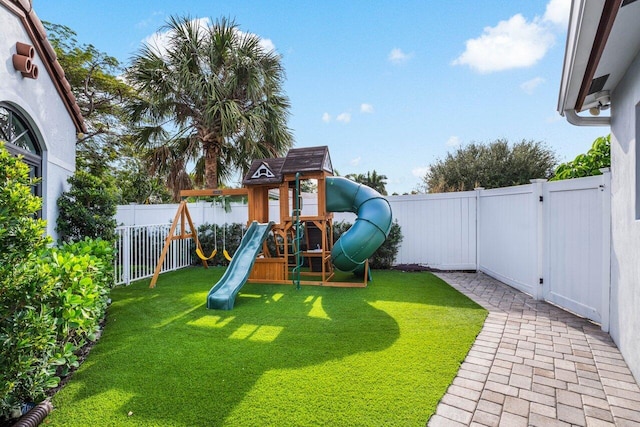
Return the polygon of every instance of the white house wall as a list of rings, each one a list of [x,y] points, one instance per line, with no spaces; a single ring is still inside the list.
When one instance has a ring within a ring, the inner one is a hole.
[[[611,334],[636,378],[640,377],[640,221],[636,219],[635,204],[639,189],[635,186],[637,169],[636,160],[637,143],[636,138],[636,107],[640,101],[640,57],[637,56],[612,95],[612,198],[611,202],[612,216],[611,291]]]
[[[0,40],[0,51],[4,56],[0,61],[0,101],[7,102],[18,109],[29,119],[34,130],[38,135],[43,151],[43,182],[42,186],[43,196],[43,218],[47,220],[47,232],[56,239],[55,222],[58,212],[56,202],[61,193],[68,188],[66,180],[75,171],[75,151],[76,129],[39,55],[36,53],[33,63],[38,67],[40,72],[37,79],[23,78],[20,72],[15,70],[12,63],[12,55],[16,52],[15,45],[18,41],[33,45],[19,18],[0,5],[0,26],[2,33]]]

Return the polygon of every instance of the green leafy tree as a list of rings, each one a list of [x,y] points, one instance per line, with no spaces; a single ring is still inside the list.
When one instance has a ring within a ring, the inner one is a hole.
[[[106,241],[111,242],[115,240],[115,229],[117,224],[114,218],[117,208],[117,191],[113,182],[108,176],[98,177],[79,169],[68,181],[71,187],[69,191],[63,193],[57,201],[59,212],[56,229],[59,234],[59,241],[68,243],[81,241],[88,237],[93,239],[100,238]]]
[[[119,204],[137,203],[139,204],[158,203],[167,203],[172,200],[172,196],[165,184],[165,181],[162,176],[150,173],[148,164],[144,156],[140,154],[140,149],[130,144],[124,144],[120,150],[120,156],[117,162],[117,168],[112,173],[118,185],[119,194],[118,201]]]
[[[117,59],[97,49],[92,45],[79,43],[75,32],[66,26],[45,22],[49,40],[53,47],[76,99],[87,128],[87,133],[79,136],[77,148],[77,161],[78,167],[98,175],[103,174],[119,156],[118,152],[125,135],[129,132],[128,118],[124,110],[125,102],[134,96],[133,89],[119,77],[123,71]]]
[[[278,53],[261,47],[259,36],[241,32],[233,21],[222,19],[209,26],[188,17],[171,17],[164,28],[169,39],[165,47],[144,45],[134,58],[126,76],[140,96],[129,105],[130,118],[140,124],[137,134],[137,142],[151,148],[150,160],[152,170],[166,175],[169,186],[177,197],[180,190],[194,185],[217,189],[219,181],[228,178],[238,169],[246,172],[252,159],[282,156],[292,145],[292,135],[286,123],[289,113],[289,101],[283,92],[284,72]],[[195,164],[195,182],[192,183],[186,168],[190,164]]]
[[[468,191],[480,186],[486,188],[495,188],[525,184],[536,178],[550,178],[557,163],[556,154],[543,143],[538,141],[526,140],[510,145],[507,140],[500,139],[488,144],[473,143],[456,149],[455,153],[448,153],[444,160],[438,160],[429,166],[429,170],[423,179],[424,187],[431,193],[458,191]]]
[[[387,176],[382,174],[378,174],[376,170],[371,171],[373,172],[367,171],[367,174],[349,174],[344,177],[352,180],[356,182],[367,186],[377,191],[382,195],[387,195],[386,184]]]
[[[600,175],[601,173],[600,168],[611,167],[610,138],[610,134],[596,139],[586,154],[580,154],[572,161],[560,164],[557,168],[554,177],[550,180],[559,180],[583,177],[589,176]]]
[[[124,108],[126,102],[134,97],[134,92],[131,86],[122,79],[123,68],[117,59],[96,49],[92,44],[79,44],[76,33],[70,28],[62,25],[45,22],[48,35],[78,103],[87,128],[87,133],[79,136],[77,147],[77,167],[94,175],[101,176],[111,175],[119,184],[119,203],[145,203],[152,201],[162,202],[170,199],[162,178],[149,172],[145,157],[146,152],[133,145],[131,136],[132,127]]]

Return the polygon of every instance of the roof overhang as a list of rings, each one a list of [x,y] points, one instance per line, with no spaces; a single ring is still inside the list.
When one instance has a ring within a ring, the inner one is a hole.
[[[561,115],[566,116],[568,121],[577,125],[609,125],[610,117],[579,115],[580,112],[591,109],[596,113],[609,107],[609,95],[613,92],[640,49],[640,1],[632,0],[572,0],[565,55],[558,104],[558,110]]]

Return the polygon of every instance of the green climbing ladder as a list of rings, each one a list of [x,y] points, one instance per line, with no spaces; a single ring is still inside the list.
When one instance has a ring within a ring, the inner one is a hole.
[[[303,265],[303,261],[301,245],[303,237],[303,231],[301,226],[300,213],[301,215],[300,196],[300,174],[299,171],[296,175],[295,184],[294,205],[295,219],[294,223],[295,227],[294,250],[295,250],[295,266],[292,271],[293,275],[292,280],[297,289],[300,290],[301,274],[301,270]]]

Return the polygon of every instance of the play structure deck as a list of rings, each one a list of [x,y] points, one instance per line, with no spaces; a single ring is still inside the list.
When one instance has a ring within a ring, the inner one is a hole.
[[[246,195],[248,202],[248,228],[224,275],[212,288],[207,297],[207,308],[232,309],[238,291],[247,282],[280,284],[365,287],[369,278],[368,259],[386,239],[392,225],[392,214],[388,201],[375,190],[341,177],[335,177],[327,146],[290,149],[286,157],[254,160],[243,180],[243,189],[221,189],[187,190],[180,193],[182,197],[197,196]],[[186,204],[184,200],[180,205],[157,265],[150,287],[154,287],[172,240],[192,238],[205,268],[208,258],[204,255]],[[354,225],[334,242],[333,235],[333,212],[352,212],[356,214]],[[301,189],[305,181],[311,181],[317,190],[317,211],[312,215],[303,215]],[[359,280],[347,282],[334,280],[335,269],[354,273]],[[269,200],[279,199],[279,218],[270,218]],[[275,250],[270,250],[267,241],[271,236]]]

